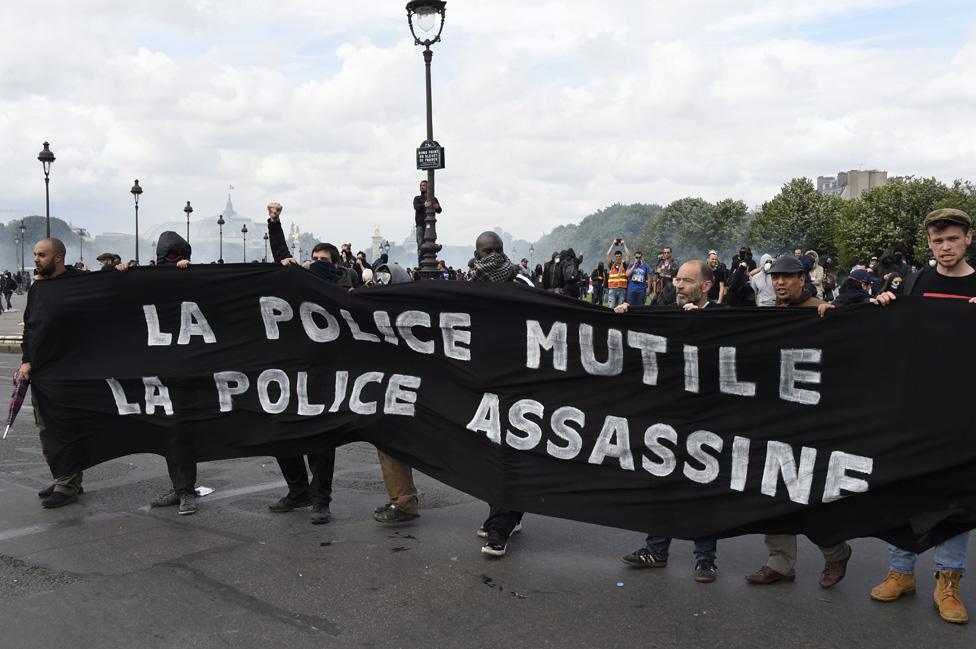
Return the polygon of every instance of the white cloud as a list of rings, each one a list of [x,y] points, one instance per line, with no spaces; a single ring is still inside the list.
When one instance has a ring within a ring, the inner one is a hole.
[[[446,243],[465,244],[484,228],[497,225],[527,239],[616,201],[668,202],[686,195],[739,198],[757,205],[793,176],[825,174],[860,165],[948,179],[972,174],[976,131],[969,108],[975,96],[976,37],[948,48],[942,41],[883,48],[860,43],[814,42],[795,36],[796,27],[853,17],[869,23],[878,12],[906,2],[871,0],[824,3],[689,0],[663,3],[454,0],[449,4],[443,42],[435,46],[433,70],[435,136],[447,149],[447,169],[438,175],[438,192],[446,210],[438,233]],[[43,210],[43,181],[35,155],[46,138],[57,156],[52,176],[52,210],[95,232],[131,229],[131,181],[138,176],[145,189],[141,216],[147,224],[178,218],[187,199],[195,205],[194,218],[208,218],[223,207],[225,186],[234,184],[237,211],[259,219],[268,199],[286,204],[285,218],[330,239],[366,242],[377,222],[391,239],[402,240],[412,224],[411,200],[421,174],[413,168],[413,150],[424,137],[423,62],[408,35],[402,3],[358,3],[337,11],[334,4],[299,0],[223,4],[204,0],[158,3],[134,2],[122,13],[108,0],[87,3],[59,2],[44,10],[15,7],[1,10],[10,38],[0,42],[0,206]],[[945,16],[955,26],[974,20],[971,14]]]

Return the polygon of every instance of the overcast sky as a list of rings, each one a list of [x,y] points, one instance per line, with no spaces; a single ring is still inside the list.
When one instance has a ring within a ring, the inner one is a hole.
[[[438,233],[444,243],[467,244],[486,227],[497,225],[528,240],[614,202],[669,202],[680,197],[739,198],[753,206],[770,197],[789,179],[861,167],[949,179],[976,176],[976,7],[970,0],[835,0],[828,2],[759,0],[597,1],[449,0],[443,42],[436,45],[433,65],[435,137],[446,147],[447,168],[438,174],[438,194],[444,207]],[[217,218],[231,184],[238,213],[261,220],[269,199],[285,204],[284,218],[328,240],[367,243],[375,223],[398,242],[408,234],[418,180],[413,151],[424,138],[423,57],[409,36],[402,1],[344,2],[316,0],[169,0],[165,2],[63,1],[2,3],[0,21],[0,220],[44,211],[43,176],[36,154],[48,139],[57,158],[52,171],[52,213],[95,232],[133,231],[130,187],[136,177],[144,187],[140,225],[183,218],[182,207],[191,200],[195,218]]]

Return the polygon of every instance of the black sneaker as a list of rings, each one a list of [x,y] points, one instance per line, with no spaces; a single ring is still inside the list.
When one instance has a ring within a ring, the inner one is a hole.
[[[696,562],[694,573],[694,578],[696,582],[703,583],[710,583],[715,581],[717,576],[717,567],[714,561],[709,559],[701,559]]]
[[[490,556],[501,557],[506,554],[508,537],[498,530],[489,530],[487,540],[482,547],[482,553]]]
[[[395,524],[413,520],[419,517],[419,513],[411,513],[405,512],[394,505],[391,504],[374,512],[373,517],[378,522],[386,524]]]
[[[667,558],[662,558],[655,555],[645,547],[620,558],[623,562],[634,567],[643,568],[662,568],[667,566]]]
[[[42,500],[42,506],[45,508],[58,508],[78,501],[78,496],[75,494],[69,494],[53,491],[48,497]]]
[[[196,497],[194,493],[186,493],[179,496],[179,502],[178,515],[190,515],[197,512]]]
[[[54,483],[38,491],[38,497],[43,499],[47,498],[53,494],[56,486]],[[84,493],[83,487],[79,486],[77,492],[78,496]]]
[[[154,508],[159,507],[168,507],[180,504],[180,496],[173,491],[171,491],[157,497],[151,501],[150,506]]]
[[[321,507],[313,507],[310,519],[311,524],[316,525],[325,524],[331,521],[331,513],[328,506],[323,506]]]
[[[290,512],[296,509],[311,506],[311,501],[307,496],[300,498],[294,498],[290,495],[286,495],[268,506],[269,510],[274,513],[285,513]]]

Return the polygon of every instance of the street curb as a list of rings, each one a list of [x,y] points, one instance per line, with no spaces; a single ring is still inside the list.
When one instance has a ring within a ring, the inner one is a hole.
[[[0,336],[0,352],[20,353],[22,349],[22,335],[7,335],[5,336]]]

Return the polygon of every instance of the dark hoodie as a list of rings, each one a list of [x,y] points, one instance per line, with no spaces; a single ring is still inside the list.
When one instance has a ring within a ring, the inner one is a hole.
[[[157,241],[156,258],[157,265],[161,265],[174,264],[181,260],[190,260],[192,250],[190,245],[184,238],[174,231],[166,231],[161,233]],[[167,257],[173,256],[172,253],[179,256],[175,259],[167,259]]]

